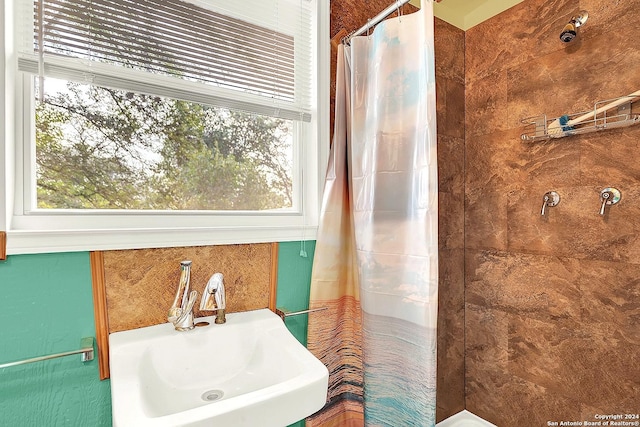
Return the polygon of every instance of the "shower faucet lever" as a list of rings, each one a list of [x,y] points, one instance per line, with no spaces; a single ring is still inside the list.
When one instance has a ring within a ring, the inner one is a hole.
[[[611,196],[611,193],[609,192],[603,192],[601,195],[602,204],[601,207],[600,211],[600,215],[604,215],[605,213],[605,208],[608,201]]]
[[[607,187],[600,192],[600,199],[602,203],[599,214],[605,216],[605,210],[607,205],[613,205],[619,202],[621,198],[621,194],[619,190],[615,188],[611,187]]]
[[[560,197],[558,193],[554,191],[550,191],[546,193],[545,193],[543,197],[543,202],[541,210],[541,216],[545,216],[546,208],[549,207],[553,207],[557,205],[560,201]]]
[[[541,216],[544,216],[548,201],[549,201],[549,197],[546,193],[543,198],[543,202],[541,212]]]

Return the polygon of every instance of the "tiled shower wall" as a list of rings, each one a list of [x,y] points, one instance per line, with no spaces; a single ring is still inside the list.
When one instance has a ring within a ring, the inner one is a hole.
[[[639,1],[563,0],[528,0],[465,32],[466,115],[465,210],[466,408],[501,427],[522,426],[529,427],[546,426],[548,421],[594,421],[594,414],[639,412],[640,394],[640,126],[534,143],[521,143],[521,118],[545,113],[550,117],[592,109],[594,103],[640,90]],[[558,40],[560,32],[571,16],[583,9],[590,13],[577,41],[565,45]],[[622,201],[600,217],[600,190],[611,185],[622,191]],[[540,214],[543,194],[551,189],[559,193],[562,201],[543,218]]]
[[[438,159],[439,207],[439,292],[437,381],[437,422],[464,409],[464,148],[465,138],[464,119],[465,115],[464,56],[464,31],[436,18],[435,23],[435,44]]]
[[[464,240],[463,236],[464,212],[464,32],[439,19],[435,19],[436,79],[437,88],[439,188],[439,255],[440,265],[439,294],[438,351],[437,417],[439,421],[464,409]],[[342,30],[348,33],[362,26],[372,17],[389,5],[389,0],[331,0],[331,38],[335,37]],[[332,53],[332,82],[331,86],[332,116],[335,93],[335,67],[336,49]],[[413,6],[405,5],[402,13],[410,13],[416,10]]]

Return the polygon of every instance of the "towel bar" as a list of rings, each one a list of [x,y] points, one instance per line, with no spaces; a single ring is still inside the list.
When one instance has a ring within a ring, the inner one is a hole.
[[[276,308],[276,314],[280,316],[283,321],[286,317],[300,315],[328,309],[328,307],[319,307],[321,308],[310,309],[292,312],[290,312],[283,308],[281,309]]]
[[[78,350],[59,353],[27,359],[0,364],[0,369],[3,368],[25,364],[57,358],[77,354],[81,354],[81,362],[87,362],[94,359],[94,351],[93,347],[94,339],[93,337],[86,337],[81,339],[80,346],[82,347]]]

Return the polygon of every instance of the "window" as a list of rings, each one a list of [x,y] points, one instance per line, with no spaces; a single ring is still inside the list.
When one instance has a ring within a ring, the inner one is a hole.
[[[327,71],[318,65],[327,63],[326,41],[329,3],[322,0],[48,0],[3,0],[6,27],[12,27],[6,16],[15,16],[15,27],[4,42],[5,82],[15,81],[15,87],[3,86],[7,103],[16,115],[4,117],[7,125],[15,125],[4,134],[5,176],[7,211],[8,253],[296,240],[314,237],[327,149]]]
[[[294,209],[293,178],[293,145],[296,122],[289,120],[174,99],[49,78],[45,80],[43,101],[35,100],[35,210],[88,209],[186,210],[234,210],[238,211],[289,210]]]

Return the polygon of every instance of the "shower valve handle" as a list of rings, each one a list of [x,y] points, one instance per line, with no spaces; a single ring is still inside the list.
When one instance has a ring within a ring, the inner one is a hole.
[[[545,216],[546,208],[547,206],[552,207],[556,206],[560,201],[560,197],[558,193],[554,191],[550,191],[546,193],[545,193],[543,197],[543,202],[541,210],[541,216]]]
[[[606,205],[609,200],[611,196],[611,193],[609,192],[603,192],[601,195],[602,204],[601,207],[600,211],[600,215],[604,215],[605,213],[605,209]]]
[[[607,187],[601,191],[600,195],[600,199],[602,203],[599,214],[605,216],[605,210],[607,205],[613,205],[619,202],[621,198],[621,194],[619,190],[615,188],[611,187]]]

